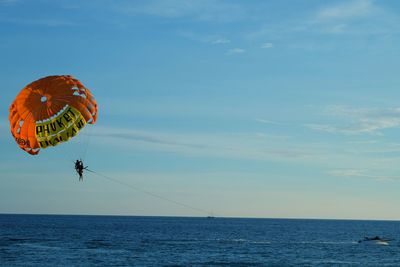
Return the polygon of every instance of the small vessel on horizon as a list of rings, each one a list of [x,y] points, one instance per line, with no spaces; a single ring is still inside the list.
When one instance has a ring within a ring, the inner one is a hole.
[[[382,238],[378,236],[374,236],[376,237],[364,237],[364,239],[358,241],[358,243],[372,244],[383,245],[389,245],[389,242],[393,240],[393,239],[386,238]]]

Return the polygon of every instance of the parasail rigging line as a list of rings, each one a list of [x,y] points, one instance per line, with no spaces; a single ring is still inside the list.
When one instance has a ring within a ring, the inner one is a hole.
[[[132,185],[121,181],[116,179],[97,172],[86,168],[86,170],[98,176],[109,180],[113,182],[130,188],[134,190],[165,201],[190,209],[196,211],[200,213],[207,214],[208,216],[213,215],[214,217],[214,213],[210,211],[196,207],[189,205],[185,203],[179,202],[145,190]]]

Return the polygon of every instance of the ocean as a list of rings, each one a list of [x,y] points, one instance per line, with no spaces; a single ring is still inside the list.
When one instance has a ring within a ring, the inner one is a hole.
[[[400,222],[392,221],[322,220],[294,219],[269,219],[170,217],[110,216],[32,215],[0,215],[0,266],[400,266]],[[371,242],[357,243],[366,236],[377,235],[395,239],[384,246]]]

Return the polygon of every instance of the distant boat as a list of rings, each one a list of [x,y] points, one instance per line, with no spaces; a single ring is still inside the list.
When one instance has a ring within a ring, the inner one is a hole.
[[[393,240],[394,239],[382,238],[378,237],[380,236],[377,236],[373,237],[366,237],[363,239],[358,241],[358,243],[370,244],[383,245],[389,245],[389,242]]]
[[[216,217],[212,216],[208,216],[205,218],[210,219],[214,219]]]

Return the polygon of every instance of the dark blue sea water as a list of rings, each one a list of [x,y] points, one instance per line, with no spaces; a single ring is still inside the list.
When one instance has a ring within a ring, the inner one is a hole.
[[[400,266],[400,222],[382,221],[319,220],[251,219],[216,218],[148,217],[99,216],[10,215],[0,215],[0,266],[189,266],[368,266]],[[368,244],[356,242],[367,235],[391,237],[397,239],[386,245]]]

